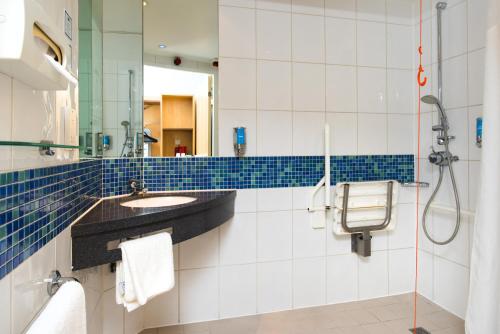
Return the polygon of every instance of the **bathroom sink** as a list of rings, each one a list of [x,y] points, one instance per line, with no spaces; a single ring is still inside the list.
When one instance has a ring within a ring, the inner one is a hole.
[[[163,197],[151,197],[134,200],[128,201],[119,204],[122,206],[134,208],[148,208],[165,207],[178,205],[185,204],[192,202],[197,199],[193,197],[181,196],[165,196]]]

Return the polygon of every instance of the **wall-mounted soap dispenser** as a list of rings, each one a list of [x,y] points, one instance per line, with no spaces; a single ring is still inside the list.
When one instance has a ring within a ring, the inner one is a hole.
[[[243,157],[245,153],[246,149],[246,128],[244,127],[235,127],[233,133],[233,139],[235,154],[238,157]]]
[[[477,119],[476,117],[476,146],[480,148],[482,147],[482,143],[483,125],[483,121],[482,117],[478,117]]]
[[[51,0],[0,0],[0,71],[22,82],[35,89],[44,90],[65,90],[70,82],[76,85],[78,81],[71,72],[72,63],[71,40],[72,19],[62,6],[64,2]],[[61,18],[60,12],[66,12],[64,22]],[[49,12],[45,11],[45,8],[56,9]]]

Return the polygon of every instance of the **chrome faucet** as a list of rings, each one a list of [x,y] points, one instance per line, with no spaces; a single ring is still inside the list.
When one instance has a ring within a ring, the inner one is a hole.
[[[130,179],[129,181],[129,185],[132,190],[131,196],[142,194],[140,193],[145,194],[148,190],[145,185],[145,184],[142,180],[134,179]]]

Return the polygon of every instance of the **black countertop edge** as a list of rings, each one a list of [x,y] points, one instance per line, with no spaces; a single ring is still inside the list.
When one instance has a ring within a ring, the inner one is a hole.
[[[160,192],[150,193],[133,196],[128,195],[117,197],[105,198],[76,222],[71,229],[71,234],[73,237],[93,235],[106,232],[114,232],[118,230],[139,227],[146,225],[153,224],[159,221],[166,221],[198,213],[211,208],[216,207],[228,201],[236,199],[236,190],[224,190],[222,191],[193,191],[171,192]],[[119,204],[134,200],[152,197],[168,197],[170,196],[179,196],[196,197],[195,201],[188,203],[174,206],[150,208],[133,208],[122,206]]]

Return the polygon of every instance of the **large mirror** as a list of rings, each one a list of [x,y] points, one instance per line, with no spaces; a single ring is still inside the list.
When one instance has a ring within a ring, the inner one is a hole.
[[[216,111],[216,96],[218,56],[218,0],[143,0],[144,55],[144,156],[163,157],[186,156],[210,156],[216,154],[215,130]]]
[[[217,155],[216,126],[217,120],[218,48],[218,0],[79,0],[80,10],[80,70],[79,74],[80,98],[80,131],[81,157],[143,157],[208,156]]]

